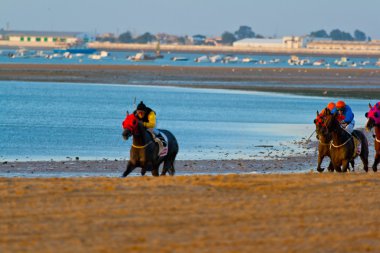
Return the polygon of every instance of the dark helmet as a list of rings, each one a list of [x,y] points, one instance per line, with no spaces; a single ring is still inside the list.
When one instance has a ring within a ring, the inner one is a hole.
[[[142,100],[137,106],[137,110],[141,110],[145,111],[147,108],[145,104],[144,104]]]

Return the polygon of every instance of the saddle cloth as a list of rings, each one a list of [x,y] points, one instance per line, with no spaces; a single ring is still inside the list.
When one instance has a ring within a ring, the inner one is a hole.
[[[159,150],[159,157],[162,157],[167,155],[169,150],[168,149],[168,139],[166,135],[161,131],[157,130],[160,132],[155,136],[158,138],[159,138],[163,145],[161,146],[163,146],[161,150]]]

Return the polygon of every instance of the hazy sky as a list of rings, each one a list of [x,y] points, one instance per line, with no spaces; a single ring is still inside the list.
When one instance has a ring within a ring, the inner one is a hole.
[[[320,29],[325,29],[328,33],[333,29],[337,28],[352,34],[356,28],[361,30],[374,39],[380,39],[380,0],[259,0],[137,0],[133,1],[129,0],[0,0],[0,28],[8,28],[12,30],[42,30],[92,32],[101,33],[110,32],[118,34],[129,31],[139,35],[145,32],[156,33],[163,32],[172,34],[185,35],[203,34],[209,36],[220,36],[224,31],[234,32],[242,25],[248,25],[255,32],[265,36],[304,35]]]

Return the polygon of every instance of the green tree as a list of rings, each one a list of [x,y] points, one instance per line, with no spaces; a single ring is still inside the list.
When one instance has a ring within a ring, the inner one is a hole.
[[[367,37],[365,33],[359,30],[355,30],[354,33],[354,37],[356,41],[366,41],[367,39]]]
[[[147,32],[142,35],[136,38],[135,41],[137,43],[145,44],[148,43],[155,41],[156,41],[156,37],[153,35]]]
[[[234,36],[235,35],[229,32],[224,32],[221,37],[222,37],[222,42],[223,44],[227,44],[231,45],[232,43],[236,41],[236,37]]]
[[[310,34],[311,37],[324,38],[328,38],[329,36],[325,30],[320,30],[312,32]]]
[[[351,34],[343,31],[340,31],[339,29],[335,29],[330,32],[330,36],[332,40],[349,41],[353,41],[354,39]]]
[[[127,31],[127,32],[120,34],[119,38],[118,39],[120,42],[125,43],[133,43],[134,40],[133,39],[131,32]]]
[[[234,33],[236,37],[238,40],[248,38],[253,38],[255,37],[255,33],[252,31],[251,27],[242,25],[244,26],[240,26],[238,30]]]

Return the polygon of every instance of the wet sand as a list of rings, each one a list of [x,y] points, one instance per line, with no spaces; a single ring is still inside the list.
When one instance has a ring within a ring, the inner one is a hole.
[[[295,94],[323,96],[369,98],[376,99],[380,96],[380,68],[368,69],[328,69],[306,68],[260,68],[256,67],[248,68],[222,67],[190,67],[168,66],[131,66],[109,65],[70,65],[20,64],[0,64],[0,80],[37,81],[68,82],[124,84],[157,85],[206,88],[215,88],[247,90],[290,93]],[[204,83],[210,82],[206,85],[195,84],[200,81]],[[344,84],[344,88],[337,86]],[[366,88],[360,88],[363,84]],[[241,82],[247,83],[242,86]],[[303,86],[292,86],[297,84]]]

